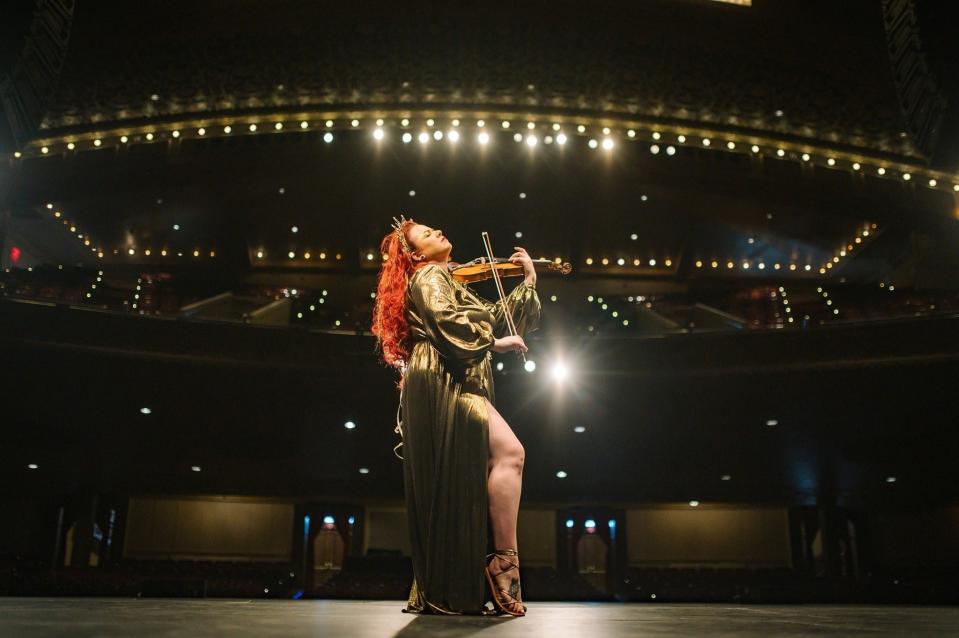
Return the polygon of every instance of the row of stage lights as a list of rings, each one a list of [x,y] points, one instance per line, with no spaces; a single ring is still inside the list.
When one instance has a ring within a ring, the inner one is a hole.
[[[870,236],[870,229],[868,225],[862,231],[843,248],[839,249],[830,261],[825,262],[819,270],[819,274],[824,274],[843,258],[851,255],[856,245],[861,244],[864,238]],[[656,258],[651,258],[643,265],[643,259],[632,257],[631,264],[636,267],[644,267],[656,268],[659,263]],[[721,263],[715,259],[708,263],[699,260],[695,260],[695,268],[700,269],[707,266],[717,270]],[[625,266],[631,263],[629,259],[621,257],[616,260],[616,265]],[[754,263],[748,260],[743,260],[740,267],[744,270],[749,270]],[[586,257],[583,263],[588,266],[597,265],[597,261],[590,257]],[[662,261],[662,266],[670,269],[674,262],[667,257]],[[607,257],[602,257],[598,263],[604,266],[610,266],[611,260]],[[754,264],[758,270],[763,270],[767,267],[764,261],[758,261]],[[365,257],[366,261],[375,261],[375,254],[371,252],[366,252]],[[266,252],[260,248],[256,253],[257,259],[262,259],[266,257]],[[789,271],[797,271],[800,267],[797,263],[793,262],[788,265]],[[727,269],[735,268],[735,262],[728,259],[725,263]],[[301,257],[309,261],[312,257],[311,251],[305,251]],[[288,259],[296,259],[298,254],[294,251],[289,251],[287,255]],[[772,265],[773,270],[779,270],[784,266],[777,262]],[[563,262],[562,257],[557,256],[552,259],[557,265]],[[801,268],[806,271],[812,271],[813,265],[806,264]],[[385,254],[381,254],[381,261],[385,262],[389,257]],[[319,255],[320,259],[326,259],[326,253],[322,251]],[[870,224],[873,230],[877,228],[877,224]],[[340,259],[342,255],[337,252],[336,259]],[[548,259],[541,255],[538,259]],[[517,236],[522,236],[518,231]],[[637,238],[633,233],[632,238]]]
[[[856,246],[860,244],[879,226],[873,222],[860,230],[857,235],[836,253],[831,260],[824,263],[819,269],[819,274],[825,274],[844,258],[851,255]],[[92,248],[90,238],[78,230],[75,223],[62,218],[62,212],[54,207],[53,203],[47,203],[46,207],[56,219],[60,219],[63,225],[69,227],[69,231],[75,234],[78,239],[101,259],[104,257],[103,248]],[[748,260],[743,260],[740,265],[743,270],[749,270],[753,264]],[[266,258],[266,250],[258,249],[255,254],[258,260]],[[713,259],[708,265],[713,269],[718,269],[721,263],[717,260]],[[129,256],[136,256],[137,248],[130,247],[125,250]],[[311,260],[313,256],[309,250],[301,254],[304,260]],[[367,261],[372,261],[376,258],[374,252],[367,252],[365,256]],[[637,267],[642,266],[642,259],[632,258],[632,265]],[[628,263],[625,258],[619,257],[616,262],[618,266],[624,266]],[[656,267],[658,263],[654,257],[647,261],[648,267]],[[725,263],[727,270],[735,269],[735,262],[729,260]],[[758,270],[765,270],[766,262],[760,261],[755,264]],[[673,262],[668,256],[663,262],[663,266],[670,268]],[[604,256],[599,262],[604,266],[610,265],[610,259]],[[290,250],[287,254],[288,260],[296,259],[297,253]],[[328,257],[326,251],[320,251],[317,256],[322,261]],[[594,258],[586,257],[584,263],[588,266],[594,265]],[[696,260],[695,265],[698,270],[706,265],[702,260]],[[800,266],[793,262],[787,267],[791,271],[796,271]],[[149,258],[153,253],[152,249],[147,248],[142,253]],[[202,253],[199,249],[194,249],[192,253],[195,258],[200,257]],[[167,257],[168,251],[164,248],[159,251],[160,257]],[[773,264],[773,270],[780,270],[783,266],[778,262]],[[807,263],[802,268],[806,271],[812,271],[812,265]],[[335,260],[342,260],[342,253],[335,253]],[[562,263],[562,258],[558,256],[554,258],[554,263]],[[211,249],[208,253],[210,258],[215,257],[215,251]],[[381,261],[387,260],[387,255],[381,254]],[[291,230],[295,233],[299,230],[295,225]],[[184,252],[178,251],[177,256],[182,257]],[[114,249],[113,253],[118,254],[120,249]],[[175,224],[174,229],[179,231],[179,226]],[[516,236],[522,236],[518,231]]]
[[[104,254],[102,247],[96,248],[90,247],[91,243],[90,237],[79,231],[75,223],[61,218],[62,223],[86,246],[102,260]],[[852,251],[854,246],[851,242],[833,258],[833,262],[828,262],[819,269],[820,274],[825,274],[827,269],[832,268],[832,264]],[[316,256],[322,261],[331,256],[338,261],[342,260],[343,254],[328,255],[325,251],[320,251]],[[45,206],[55,218],[60,219],[63,215],[61,211],[56,209],[51,202]],[[854,244],[860,243],[863,237],[869,237],[869,229],[864,229],[861,237],[855,237]],[[258,260],[267,258],[267,252],[261,248],[255,254]],[[645,262],[649,268],[655,268],[659,263],[654,257]],[[301,258],[308,261],[314,257],[312,251],[306,251],[301,254]],[[376,260],[376,255],[368,251],[365,255],[367,262]],[[667,268],[671,268],[674,262],[668,257],[661,263]],[[158,253],[163,258],[173,253],[163,247]],[[643,266],[643,260],[633,257],[632,265],[638,267]],[[628,262],[626,258],[621,257],[616,260],[616,265],[625,266]],[[134,257],[137,253],[137,248],[126,248],[127,255]],[[587,257],[584,262],[588,266],[596,265],[596,261],[591,257]],[[149,257],[153,256],[153,249],[147,248],[142,251],[144,256]],[[745,259],[741,264],[743,270],[748,270],[752,263]],[[192,253],[194,257],[200,257],[205,251],[195,248]],[[604,257],[598,261],[604,266],[610,265],[610,258]],[[291,250],[287,254],[287,259],[297,259],[297,253]],[[719,267],[720,262],[714,259],[708,264],[714,269]],[[725,263],[728,270],[735,268],[735,263],[730,260]],[[705,264],[702,260],[695,260],[696,268],[703,268]],[[765,262],[759,262],[755,265],[760,271],[766,268]],[[787,267],[792,271],[798,270],[799,266],[794,262]],[[216,250],[211,250],[207,253],[212,258],[216,256]],[[804,271],[813,270],[810,264],[805,264]],[[555,263],[562,263],[562,257],[554,257]],[[782,266],[777,262],[772,268],[779,270]],[[183,257],[183,251],[177,251],[176,256]],[[380,256],[382,261],[386,261],[386,254]],[[113,254],[119,254],[119,249],[114,249]],[[876,223],[871,228],[876,229]]]
[[[783,305],[784,312],[787,316],[787,321],[794,324],[794,317],[793,317],[787,290],[783,285],[778,288],[780,300]],[[833,300],[829,298],[829,293],[821,287],[817,287],[817,293],[821,295],[828,310],[831,310],[834,317],[840,315],[838,307],[835,306]],[[804,318],[809,319],[808,314]],[[775,292],[772,297],[775,298]]]
[[[95,247],[91,245],[93,243],[90,237],[79,230],[76,223],[64,218],[62,212],[51,203],[44,205],[53,217],[60,220],[63,225],[68,228],[70,233],[74,234],[77,238],[85,247],[89,247],[92,253],[96,254],[99,259],[104,258],[104,249],[101,247]],[[203,251],[195,248],[192,252],[193,257],[197,258],[206,253],[211,258],[216,257],[216,250]],[[160,257],[172,256],[172,252],[163,247],[158,253]],[[129,247],[125,252],[130,256],[135,256],[137,253],[137,248]],[[146,256],[153,256],[154,251],[149,247],[142,252]],[[181,251],[176,251],[176,257],[183,257],[184,253]],[[120,249],[114,249],[112,254],[119,254]],[[174,224],[174,230],[179,230],[179,226]]]
[[[586,138],[588,148],[612,151],[620,139],[650,142],[649,153],[674,156],[678,146],[725,150],[729,152],[748,152],[753,155],[795,160],[859,172],[870,172],[881,177],[897,177],[907,183],[916,177],[918,182],[932,189],[959,191],[959,175],[951,175],[918,167],[891,166],[889,162],[873,158],[828,152],[803,146],[786,146],[769,140],[717,139],[707,134],[697,135],[676,130],[666,132],[655,129],[626,128],[624,134],[607,126],[576,124],[565,130],[560,122],[546,123],[528,121],[525,125],[526,133],[516,132],[511,136],[515,142],[536,148],[539,144],[565,146],[573,135]],[[216,136],[228,136],[234,133],[255,134],[262,132],[309,131],[317,127],[308,118],[295,121],[257,121],[241,123],[234,122],[131,131],[117,135],[118,131],[91,136],[68,136],[36,143],[12,154],[14,160],[30,155],[47,157],[54,150],[71,151],[103,148],[105,141],[121,146],[133,143],[151,143],[164,140],[176,142],[188,137],[201,139]],[[455,144],[465,137],[465,124],[458,118],[451,119],[445,131],[440,129],[436,118],[427,118],[424,123],[426,128],[415,133],[407,129],[416,126],[411,118],[405,117],[398,122],[401,131],[400,138],[406,145],[416,140],[421,144],[445,140]],[[508,133],[521,125],[507,118],[497,121],[478,119],[472,122],[475,127],[475,142],[485,146],[494,140],[491,131],[498,130]],[[346,123],[328,118],[322,124],[324,143],[333,143],[335,129],[357,130],[368,126],[367,122],[354,118]],[[377,118],[371,136],[378,142],[388,141],[387,120]]]
[[[784,286],[780,286],[778,290],[780,295],[781,300],[784,307],[784,311],[787,316],[788,323],[794,323],[794,318],[791,313],[792,311],[789,305],[788,294]]]
[[[781,286],[778,290],[788,322],[794,324],[794,318],[792,314],[792,310],[785,287]],[[833,317],[840,315],[838,307],[834,306],[834,301],[829,298],[829,293],[821,287],[817,287],[817,293],[821,295],[828,310],[831,310]],[[805,315],[804,319],[808,320],[810,315]],[[773,296],[775,299],[775,292]]]
[[[828,310],[832,310],[833,315],[839,315],[839,311],[838,307],[834,306],[834,301],[829,298],[829,293],[821,287],[817,287],[817,292],[821,295]]]

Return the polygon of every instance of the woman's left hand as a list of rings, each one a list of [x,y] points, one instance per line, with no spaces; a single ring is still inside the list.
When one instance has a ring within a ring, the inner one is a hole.
[[[536,281],[536,274],[534,266],[530,257],[525,249],[517,246],[513,248],[517,251],[509,258],[512,263],[518,263],[522,264],[526,281],[533,283]]]

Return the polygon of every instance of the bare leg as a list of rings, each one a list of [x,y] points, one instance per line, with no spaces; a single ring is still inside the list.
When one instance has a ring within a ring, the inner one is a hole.
[[[489,414],[489,433],[490,445],[488,484],[489,507],[494,539],[497,549],[510,548],[518,549],[516,527],[521,493],[522,473],[524,458],[524,449],[508,425],[486,398],[487,409]]]
[[[495,549],[517,549],[517,520],[521,493],[522,475],[525,453],[524,449],[509,426],[487,398],[486,403],[489,416],[489,452],[488,494],[489,510]],[[499,587],[511,592],[516,598],[520,598],[519,591],[518,570],[511,570],[495,578]],[[491,562],[491,573],[496,574],[509,568],[511,563],[519,564],[518,556],[503,557],[495,556]],[[517,604],[516,611],[522,611]]]

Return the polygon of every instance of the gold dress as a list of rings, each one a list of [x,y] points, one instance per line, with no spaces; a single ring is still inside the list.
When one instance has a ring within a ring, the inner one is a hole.
[[[502,302],[490,303],[453,278],[447,268],[433,263],[416,270],[410,278],[406,298],[406,313],[413,343],[401,391],[397,429],[402,438],[405,495],[412,552],[413,582],[405,612],[448,614],[489,614],[485,607],[485,555],[494,549],[488,546],[488,509],[487,494],[489,423],[484,396],[495,405],[490,350],[495,338],[509,335]],[[518,335],[523,336],[539,328],[541,306],[534,284],[521,283],[506,297]]]

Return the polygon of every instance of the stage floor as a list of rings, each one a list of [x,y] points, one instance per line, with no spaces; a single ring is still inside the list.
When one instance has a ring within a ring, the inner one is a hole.
[[[405,601],[193,599],[48,598],[0,597],[0,636],[27,638],[54,636],[89,637],[132,636],[136,638],[163,636],[297,637],[344,636],[354,637],[469,636],[481,634],[483,638],[506,636],[601,636],[605,638],[636,636],[744,636],[959,635],[959,607],[815,605],[758,605],[528,602],[528,615],[522,618],[425,616],[401,613]]]

